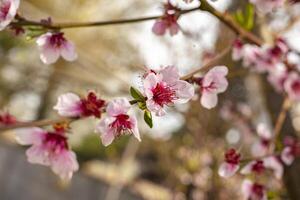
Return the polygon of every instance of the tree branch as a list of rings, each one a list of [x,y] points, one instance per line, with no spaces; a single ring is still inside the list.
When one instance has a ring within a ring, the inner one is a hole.
[[[211,59],[201,67],[182,77],[180,78],[183,80],[187,80],[191,78],[196,74],[200,72],[204,72],[208,70],[212,67],[215,66],[216,63],[223,58],[231,51],[232,47],[233,46],[229,46],[224,49],[217,55],[213,58]]]
[[[243,38],[257,45],[261,46],[263,43],[263,41],[255,35],[252,33],[246,30],[237,23],[236,22],[229,14],[220,12],[218,11],[210,5],[207,1],[208,0],[200,0],[201,3],[200,8],[201,10],[206,11],[218,18],[218,19],[226,25],[238,35],[242,38]]]
[[[49,29],[57,30],[62,29],[78,28],[93,27],[99,26],[116,25],[130,24],[134,23],[138,23],[146,21],[155,20],[160,18],[164,16],[162,15],[158,15],[156,16],[144,17],[128,19],[113,20],[105,21],[83,22],[75,22],[57,23],[53,23],[49,24],[37,21],[28,20],[22,17],[18,17],[16,22],[12,22],[11,25],[16,26],[37,26]],[[199,11],[200,7],[190,9],[186,10],[182,10],[178,12],[178,16],[183,15],[191,12],[198,11]]]
[[[59,117],[61,118],[53,119],[45,119],[36,121],[26,122],[19,122],[15,124],[4,126],[0,126],[0,132],[9,130],[14,129],[20,128],[35,127],[39,127],[46,126],[58,123],[60,123],[64,122],[69,123],[73,121],[75,121],[75,119],[67,118]]]
[[[289,97],[285,97],[282,104],[280,112],[278,115],[275,125],[274,132],[274,137],[275,141],[277,141],[281,131],[286,118],[287,113],[291,105],[291,103],[289,99],[287,98]]]

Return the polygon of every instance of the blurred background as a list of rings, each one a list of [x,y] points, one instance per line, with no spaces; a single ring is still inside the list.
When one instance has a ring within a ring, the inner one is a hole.
[[[228,91],[222,95],[218,108],[209,111],[201,107],[197,96],[191,103],[170,108],[167,115],[158,119],[154,117],[154,128],[150,129],[143,123],[141,113],[136,110],[140,120],[139,126],[143,141],[139,143],[129,137],[122,137],[107,148],[103,146],[94,130],[97,120],[87,119],[72,123],[71,147],[76,152],[80,165],[80,172],[76,173],[70,183],[61,182],[48,168],[27,163],[25,157],[25,149],[15,144],[12,131],[1,134],[0,153],[0,199],[8,200],[21,199],[31,200],[46,199],[99,199],[103,200],[128,199],[164,199],[186,200],[240,199],[240,185],[242,178],[237,176],[225,181],[217,175],[218,166],[222,160],[225,149],[232,146],[238,148],[246,146],[255,140],[252,130],[245,126],[237,119],[232,116],[232,110],[242,113],[254,126],[259,120],[272,125],[282,100],[265,81],[265,77],[250,73],[240,67],[239,63],[233,63],[229,55],[219,63],[230,67],[230,85]],[[137,24],[71,29],[65,31],[67,38],[75,43],[79,58],[74,62],[66,62],[62,60],[51,66],[43,65],[39,58],[39,54],[34,40],[23,37],[14,37],[10,31],[0,32],[0,106],[4,111],[8,111],[22,121],[26,121],[58,117],[52,108],[59,94],[72,91],[83,95],[89,90],[95,90],[105,99],[128,95],[130,86],[141,87],[140,79],[145,65],[153,69],[168,65],[176,65],[183,75],[195,68],[199,68],[206,59],[230,45],[235,36],[232,32],[207,13],[197,11],[183,16],[178,20],[183,32],[173,37],[167,36],[159,37],[150,32],[154,21],[149,21]],[[142,1],[138,0],[22,0],[20,10],[21,15],[34,20],[45,19],[50,16],[54,22],[71,22],[119,19],[158,15],[162,13],[163,1],[151,0]],[[269,41],[270,31],[273,27],[283,29],[299,9],[289,13],[284,9],[278,12],[272,21],[266,16],[257,16],[260,25],[255,31],[265,39]],[[220,10],[234,10],[244,7],[247,1],[221,0],[211,4]],[[284,130],[295,135],[300,128],[299,118],[296,105],[290,125]],[[285,198],[285,187],[280,182],[274,181],[268,185],[281,193],[280,200]],[[178,5],[183,8],[195,7],[199,4],[194,0],[189,6],[178,0]],[[298,29],[286,31],[290,38],[297,34]]]

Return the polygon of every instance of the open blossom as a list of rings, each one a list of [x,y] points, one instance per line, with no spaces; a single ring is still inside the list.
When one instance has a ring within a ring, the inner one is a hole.
[[[255,183],[250,180],[246,179],[247,180],[244,180],[241,187],[243,196],[245,200],[267,200],[267,195],[266,190],[264,186],[258,183]]]
[[[300,99],[300,76],[295,72],[290,72],[284,83],[284,87],[285,91],[288,95],[290,99],[297,101],[299,101]]]
[[[268,75],[268,80],[277,92],[282,92],[284,88],[284,84],[288,76],[288,72],[286,66],[282,63],[280,63],[275,66],[275,67]]]
[[[168,66],[157,72],[152,70],[144,76],[143,80],[143,84],[144,92],[147,98],[146,103],[148,109],[153,112],[158,116],[161,116],[165,114],[165,109],[164,111],[165,106],[171,106],[178,103],[185,103],[191,99],[194,95],[194,88],[191,84],[186,81],[180,80],[179,72],[177,68],[173,66]]]
[[[19,6],[20,2],[20,0],[1,0],[0,3],[0,30],[2,30],[8,26],[15,17],[16,13],[17,15],[17,10]]]
[[[281,160],[287,165],[291,165],[296,157],[300,156],[300,142],[294,138],[288,137],[286,139],[285,137],[284,144],[285,146],[281,154]]]
[[[250,2],[254,4],[261,12],[265,13],[273,11],[275,9],[282,7],[284,4],[285,0],[250,0]]]
[[[133,134],[137,139],[137,140],[141,141],[139,132],[137,124],[137,120],[135,116],[131,116],[127,114],[131,106],[129,102],[126,98],[117,98],[119,99],[115,99],[108,103],[106,110],[107,116],[103,118],[97,126],[96,129],[100,134],[101,132],[101,139],[104,146],[108,146],[112,143],[114,139],[126,134]]]
[[[277,38],[274,45],[272,46],[268,45],[264,45],[261,47],[251,44],[244,44],[240,42],[242,41],[236,40],[233,46],[232,56],[233,60],[238,60],[242,59],[243,61],[243,65],[246,67],[252,67],[255,71],[262,72],[271,72],[276,69],[276,68],[279,64],[283,64],[281,62],[282,58],[286,56],[289,52],[289,48],[286,42],[283,38]]]
[[[164,16],[159,19],[158,18],[152,28],[153,33],[154,33],[157,35],[164,35],[168,29],[171,36],[172,36],[178,33],[180,28],[177,22],[178,18],[177,11],[178,9],[175,7],[169,2],[163,6],[165,10],[164,12]]]
[[[86,98],[81,98],[77,95],[73,93],[67,93],[59,96],[57,104],[53,108],[58,111],[59,115],[66,117],[85,117],[94,116],[98,118],[102,117],[101,116],[102,110],[103,109],[105,105],[105,101],[97,97],[95,93],[93,92],[89,92]]]
[[[203,78],[200,78],[197,82],[197,84],[199,84],[201,92],[201,103],[205,108],[210,109],[216,106],[218,101],[218,94],[223,92],[227,89],[228,85],[228,80],[227,82],[226,75],[228,74],[228,70],[227,67],[223,66],[216,66],[207,72]]]
[[[225,161],[221,164],[219,168],[218,173],[221,177],[228,178],[232,176],[239,170],[240,166],[240,159],[241,155],[238,153],[237,153],[235,149],[229,149],[225,154]]]
[[[241,169],[241,174],[247,174],[254,173],[260,175],[268,169],[273,171],[276,178],[279,179],[282,177],[283,173],[283,167],[279,160],[274,156],[270,156],[260,160],[258,160],[252,161],[245,166]]]
[[[251,151],[252,155],[256,157],[260,157],[266,155],[268,152],[272,144],[271,138],[272,140],[272,135],[271,131],[267,128],[265,124],[261,123],[257,126],[257,133],[259,137],[258,141],[255,142],[252,146]]]
[[[51,64],[56,62],[61,55],[65,60],[69,61],[73,61],[77,59],[77,53],[76,53],[74,44],[66,39],[64,36],[64,33],[60,32],[49,32],[40,36],[36,41],[38,46],[40,50],[40,57],[43,63],[47,64]]]
[[[72,178],[73,173],[79,168],[75,153],[71,151],[67,142],[67,138],[64,129],[58,128],[52,132],[47,131],[40,128],[35,127],[33,128],[28,128],[18,129],[16,132],[17,141],[23,145],[32,145],[26,152],[27,158],[30,163],[36,164],[40,164],[45,166],[49,166],[55,174],[59,175],[63,179],[68,180]]]

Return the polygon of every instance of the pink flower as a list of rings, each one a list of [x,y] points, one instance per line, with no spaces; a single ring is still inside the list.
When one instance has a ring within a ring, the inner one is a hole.
[[[228,82],[225,76],[229,73],[227,67],[223,66],[217,66],[208,71],[203,78],[196,82],[199,84],[201,91],[201,103],[205,108],[210,109],[216,106],[218,101],[218,94],[223,92],[227,89],[228,85]]]
[[[263,173],[267,169],[269,169],[273,171],[275,175],[276,178],[279,179],[282,177],[283,173],[283,166],[275,156],[270,156],[260,160],[258,160],[252,161],[245,166],[241,169],[241,174],[248,175],[246,174],[254,173],[259,175]]]
[[[242,193],[244,197],[245,200],[267,200],[267,196],[265,187],[262,185],[258,183],[254,183],[250,180],[247,179],[243,181],[242,186]]]
[[[271,156],[264,158],[263,161],[266,168],[269,169],[273,170],[273,172],[275,176],[277,179],[281,179],[283,175],[284,170],[282,164],[279,159],[278,157],[274,156]]]
[[[241,40],[238,39],[234,41],[232,53],[232,59],[236,61],[237,61],[243,58],[243,49],[244,45]]]
[[[101,139],[104,146],[107,146],[111,144],[114,139],[121,136],[122,135],[128,134],[132,134],[136,137],[138,141],[141,141],[139,132],[137,124],[137,120],[135,116],[131,116],[127,114],[131,106],[129,102],[126,98],[118,98],[108,103],[106,110],[107,116],[101,120],[96,129],[100,134],[101,132]]]
[[[239,168],[241,154],[237,153],[235,149],[229,149],[225,154],[225,162],[222,163],[219,168],[218,173],[221,177],[228,178],[232,176],[237,172]]]
[[[272,144],[271,139],[272,139],[272,135],[271,131],[267,128],[265,124],[261,123],[257,126],[257,133],[259,137],[259,140],[252,145],[251,152],[253,156],[257,157],[261,157],[267,154]]]
[[[293,138],[289,137],[286,137],[284,141],[285,148],[283,150],[281,154],[281,160],[287,165],[291,165],[293,162],[295,158],[295,157],[300,156],[300,142]]]
[[[20,2],[20,0],[3,0],[1,1],[0,2],[0,31],[7,27],[15,17],[16,13],[17,15],[17,10],[19,6]]]
[[[260,47],[256,45],[246,44],[245,44],[243,48],[243,65],[246,67],[252,66],[256,65],[258,57],[262,54],[262,51]]]
[[[66,40],[64,36],[64,33],[60,32],[56,32],[54,33],[48,32],[48,33],[41,35],[36,41],[38,46],[40,50],[40,57],[44,64],[51,64],[56,62],[61,55],[65,60],[69,61],[73,61],[77,59],[77,54],[75,50],[75,47],[73,43]]]
[[[168,29],[171,36],[172,36],[178,33],[180,28],[177,22],[178,18],[178,14],[177,13],[178,9],[175,7],[168,1],[168,3],[164,5],[165,12],[164,10],[164,16],[157,20],[153,26],[152,30],[155,34],[160,36],[165,34]]]
[[[157,20],[153,26],[152,30],[155,34],[160,36],[165,34],[168,29],[171,36],[176,35],[179,31],[180,28],[177,22],[177,16],[173,15],[167,15],[163,17],[162,18]]]
[[[79,167],[77,162],[75,152],[71,151],[67,142],[67,138],[65,133],[63,129],[58,129],[53,132],[49,132],[45,130],[36,127],[34,128],[30,128],[18,129],[16,132],[17,141],[23,145],[32,145],[26,152],[27,158],[30,163],[36,164],[40,164],[45,166],[49,166],[55,174],[59,175],[62,179],[66,179],[68,180],[72,178],[73,172],[77,171]]]
[[[66,117],[85,117],[94,116],[100,119],[102,111],[105,105],[105,101],[99,98],[97,98],[96,94],[93,92],[89,92],[88,96],[85,98],[81,98],[77,95],[73,93],[67,93],[59,96],[57,104],[53,108],[58,111],[59,115]]]
[[[235,57],[244,59],[243,60],[243,65],[246,67],[251,66],[255,70],[259,72],[271,72],[275,69],[276,69],[279,64],[281,64],[281,60],[286,56],[289,50],[289,48],[285,40],[279,37],[276,41],[274,46],[270,46],[266,45],[260,47],[256,45],[246,44],[242,46],[238,44],[236,44],[233,53],[237,52],[235,56]]]
[[[250,0],[250,2],[254,4],[261,12],[265,13],[273,11],[275,9],[282,7],[284,4],[285,0]]]
[[[275,89],[278,92],[282,92],[284,88],[284,84],[288,76],[288,73],[285,65],[283,64],[278,64],[268,75],[268,80]]]
[[[240,173],[243,174],[248,174],[253,173],[260,174],[264,172],[265,170],[265,168],[264,161],[260,160],[255,160],[257,161],[252,161],[246,165],[246,166],[242,168]]]
[[[297,101],[299,101],[300,99],[300,76],[295,72],[290,72],[287,78],[284,83],[284,88],[290,99]]]
[[[194,90],[193,86],[189,83],[180,79],[179,73],[177,68],[173,66],[169,66],[157,72],[153,71],[153,70],[148,73],[144,76],[143,83],[144,92],[147,98],[146,103],[149,110],[156,113],[157,116],[161,116],[165,114],[165,109],[164,111],[165,106],[171,106],[178,103],[185,103],[191,99],[194,95]]]

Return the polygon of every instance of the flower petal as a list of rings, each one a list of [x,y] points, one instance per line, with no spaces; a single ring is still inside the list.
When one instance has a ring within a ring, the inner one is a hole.
[[[239,169],[239,165],[230,164],[225,162],[221,164],[219,168],[218,173],[221,177],[228,178],[234,175]]]
[[[17,142],[22,145],[26,145],[37,144],[35,145],[41,144],[42,141],[44,136],[44,135],[48,132],[40,128],[36,127],[33,128],[25,128],[17,129],[15,132]]]
[[[52,108],[56,110],[57,110],[59,114],[60,115],[66,117],[77,117],[81,115],[80,101],[80,97],[77,95],[73,93],[65,93],[67,94],[60,95],[58,98],[57,104]]]

